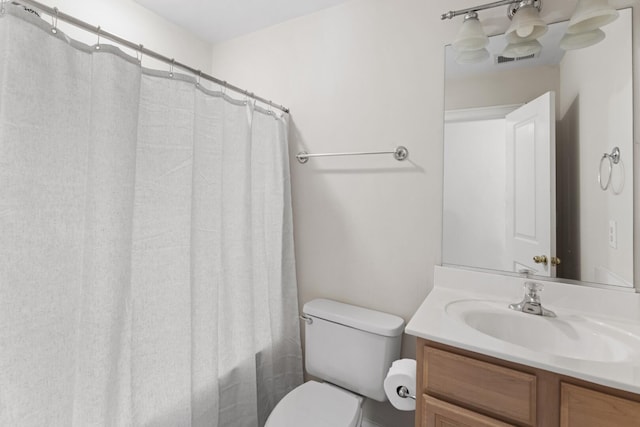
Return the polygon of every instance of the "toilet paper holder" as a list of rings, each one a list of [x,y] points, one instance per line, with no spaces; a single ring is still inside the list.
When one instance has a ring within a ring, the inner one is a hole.
[[[396,391],[399,397],[403,398],[407,398],[411,399],[416,400],[416,396],[410,394],[409,389],[405,386],[401,386],[397,387]]]

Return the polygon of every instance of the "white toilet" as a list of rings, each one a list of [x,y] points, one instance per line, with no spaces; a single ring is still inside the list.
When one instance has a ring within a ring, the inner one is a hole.
[[[267,420],[265,427],[360,427],[362,420],[362,406],[365,396],[381,402],[387,400],[383,387],[383,381],[392,362],[400,357],[401,338],[404,322],[401,317],[324,299],[317,299],[304,304],[303,311],[305,319],[305,355],[306,369],[309,374],[327,382],[308,381],[287,394],[276,406]]]

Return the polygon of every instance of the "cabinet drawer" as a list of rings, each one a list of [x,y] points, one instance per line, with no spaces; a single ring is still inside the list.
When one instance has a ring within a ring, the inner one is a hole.
[[[436,399],[427,395],[423,395],[422,412],[423,427],[511,427],[513,426],[494,419]]]
[[[565,383],[561,383],[561,427],[594,427],[599,426],[634,427],[640,427],[640,403]]]
[[[426,346],[424,350],[423,382],[426,393],[517,424],[532,426],[536,424],[536,376],[496,365]]]

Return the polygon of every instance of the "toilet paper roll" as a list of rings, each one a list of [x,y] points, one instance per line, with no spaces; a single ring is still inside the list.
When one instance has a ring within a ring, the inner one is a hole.
[[[391,404],[397,409],[404,411],[408,411],[415,410],[416,404],[415,398],[416,394],[416,361],[412,359],[401,359],[393,362],[384,381],[384,390]],[[414,398],[400,396],[399,392],[402,387],[406,387],[408,394]]]

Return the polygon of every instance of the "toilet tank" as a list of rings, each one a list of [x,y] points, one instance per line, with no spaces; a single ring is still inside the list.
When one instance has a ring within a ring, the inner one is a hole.
[[[305,361],[307,373],[333,384],[378,401],[387,401],[383,386],[383,381],[392,362],[400,357],[401,338],[404,326],[404,320],[397,316],[325,299],[316,299],[304,304],[303,313],[312,320],[305,323]]]

